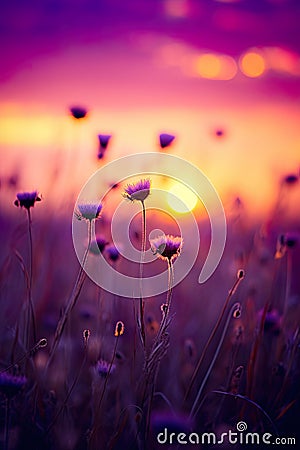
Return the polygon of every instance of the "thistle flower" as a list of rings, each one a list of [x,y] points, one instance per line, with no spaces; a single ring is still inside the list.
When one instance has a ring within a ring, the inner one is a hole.
[[[106,248],[106,251],[110,260],[114,262],[118,260],[120,255],[119,250],[114,245],[110,245],[110,246]]]
[[[102,203],[86,203],[82,204],[78,204],[77,207],[77,211],[75,211],[75,216],[76,216],[78,220],[84,220],[91,221],[99,218],[101,211],[103,206]]]
[[[170,134],[164,133],[163,133],[159,135],[159,139],[160,147],[163,149],[171,145],[175,138],[175,136]]]
[[[295,174],[289,174],[284,177],[283,182],[288,185],[293,185],[297,183],[299,179],[297,175]]]
[[[34,207],[35,202],[40,201],[41,201],[41,197],[38,195],[37,191],[32,191],[34,192],[27,192],[19,193],[17,194],[17,198],[14,202],[14,205],[18,207],[23,207],[28,210],[32,207]]]
[[[74,118],[78,120],[85,118],[87,116],[87,112],[88,112],[86,108],[78,106],[73,106],[69,109],[72,116]]]
[[[298,242],[300,237],[299,233],[293,232],[287,232],[287,233],[279,235],[277,242],[276,248],[275,259],[278,259],[283,257],[288,249],[290,249],[296,246]]]
[[[150,179],[142,179],[137,182],[132,184],[128,184],[125,189],[123,195],[126,198],[131,201],[133,201],[137,200],[143,202],[149,196],[151,183]]]
[[[121,336],[124,332],[124,323],[122,321],[118,321],[116,324],[115,331],[114,335],[117,337]]]
[[[83,332],[84,345],[85,344],[86,346],[90,337],[91,333],[89,329],[85,329]]]
[[[282,317],[276,309],[271,309],[271,310],[267,312],[265,319],[264,326],[264,330],[265,332],[269,332],[274,335],[277,336],[280,334],[281,328]],[[263,315],[263,310],[258,311],[258,319],[260,322]]]
[[[98,137],[99,142],[98,159],[102,159],[104,156],[105,151],[107,148],[112,135],[107,135],[99,134]]]
[[[15,396],[23,387],[26,383],[28,379],[24,376],[22,376],[12,375],[6,372],[0,374],[0,392],[6,396],[7,398],[11,398]]]
[[[96,254],[103,253],[103,252],[108,244],[107,240],[101,235],[98,235],[95,240],[91,242],[90,251],[91,253]]]
[[[114,371],[116,367],[115,364],[112,364],[108,362],[103,359],[101,359],[97,361],[96,366],[96,372],[102,377],[106,378],[108,374]]]
[[[182,247],[183,241],[181,237],[175,237],[171,235],[163,235],[156,238],[150,240],[151,247],[153,254],[158,256],[158,258],[165,260],[172,261],[176,259],[179,255],[181,251]]]

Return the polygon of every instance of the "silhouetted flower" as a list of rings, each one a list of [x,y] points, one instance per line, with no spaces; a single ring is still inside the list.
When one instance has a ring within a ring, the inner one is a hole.
[[[281,324],[281,316],[277,310],[275,309],[271,309],[273,310],[268,311],[265,318],[264,327],[264,331],[266,332],[270,332],[275,335],[279,335],[280,334]],[[261,319],[263,314],[263,310],[259,310],[258,317],[260,321]]]
[[[107,135],[99,134],[98,137],[99,142],[98,159],[102,159],[107,148],[110,140],[112,136],[111,135]]]
[[[142,179],[137,182],[132,184],[128,184],[124,190],[123,196],[128,199],[128,200],[133,201],[137,200],[142,202],[149,196],[151,183],[150,179]]]
[[[108,244],[107,240],[102,236],[100,235],[101,236],[97,236],[95,240],[91,242],[90,248],[90,252],[94,254],[96,254],[103,253],[103,252],[105,248]]]
[[[83,107],[77,106],[74,106],[70,107],[70,112],[73,117],[78,120],[85,118],[87,115],[87,109]]]
[[[116,368],[115,364],[112,364],[110,368],[110,363],[104,360],[105,359],[101,359],[97,361],[96,366],[96,371],[100,376],[105,377],[108,375],[110,369],[110,371],[110,373],[114,372],[115,368]]]
[[[110,260],[114,262],[118,260],[120,255],[119,250],[113,245],[108,246],[110,247],[106,247],[106,251]]]
[[[300,237],[299,233],[295,232],[288,232],[280,235],[277,240],[275,259],[278,259],[283,257],[288,249],[295,247],[299,241]]]
[[[177,258],[181,251],[183,241],[181,237],[175,237],[171,235],[163,235],[156,238],[150,240],[151,247],[153,254],[158,256],[158,258],[171,261]]]
[[[170,134],[164,133],[163,133],[159,135],[159,139],[160,147],[163,149],[171,145],[175,138],[175,136]]]
[[[94,219],[100,218],[99,217],[103,206],[102,203],[84,203],[82,204],[78,204],[77,207],[77,211],[75,211],[75,216],[76,216],[78,220],[87,220],[91,221]]]
[[[0,392],[6,396],[7,398],[11,398],[15,396],[23,387],[26,383],[28,379],[24,376],[20,376],[12,375],[6,372],[0,374]]]
[[[286,176],[285,176],[283,180],[284,183],[290,185],[292,185],[298,182],[299,179],[297,175],[295,174],[290,174]]]
[[[17,198],[14,202],[14,205],[18,207],[23,207],[27,209],[28,210],[32,207],[34,207],[35,202],[40,201],[41,201],[41,199],[36,190],[32,192],[27,192],[19,193],[17,194]]]

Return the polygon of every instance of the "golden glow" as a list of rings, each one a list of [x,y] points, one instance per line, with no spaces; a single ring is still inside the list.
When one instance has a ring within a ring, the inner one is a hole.
[[[264,52],[266,56],[266,59],[270,68],[278,72],[287,73],[291,75],[298,76],[300,75],[300,58],[297,54],[285,49],[278,47],[265,47]]]
[[[254,51],[249,51],[243,55],[241,57],[239,62],[241,71],[247,76],[251,78],[255,78],[260,76],[264,73],[266,69],[266,65],[265,60],[262,54],[258,52],[253,50]]]
[[[206,53],[197,57],[195,64],[195,69],[197,74],[204,78],[210,79],[221,80],[228,80],[233,79],[237,72],[237,67],[235,62],[233,58],[227,55],[219,55],[211,53]]]
[[[208,53],[202,55],[197,58],[196,65],[196,69],[199,75],[205,78],[217,78],[219,73],[220,73],[221,68],[221,64],[219,59],[216,55]]]
[[[172,17],[177,18],[183,18],[188,17],[189,13],[189,5],[187,0],[165,0],[165,1],[164,5],[166,14]]]
[[[169,188],[167,200],[170,207],[175,211],[179,213],[187,213],[193,210],[197,203],[198,199],[194,192],[185,185],[179,182],[173,182],[170,188]]]

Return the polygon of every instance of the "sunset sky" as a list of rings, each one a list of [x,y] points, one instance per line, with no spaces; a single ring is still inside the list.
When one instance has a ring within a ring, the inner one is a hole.
[[[50,165],[72,154],[77,159],[78,190],[91,173],[99,167],[97,160],[97,133],[111,133],[113,137],[104,162],[132,153],[158,150],[158,133],[165,132],[175,133],[176,139],[171,148],[173,152],[195,164],[208,175],[225,202],[228,195],[238,195],[261,210],[269,202],[280,179],[287,173],[298,173],[300,164],[299,152],[300,84],[300,2],[296,0],[160,0],[134,1],[108,0],[46,0],[42,2],[18,0],[1,5],[0,24],[1,50],[0,71],[0,130],[1,180],[14,172],[20,172],[22,190],[38,189],[49,195],[49,182],[44,179]],[[69,106],[78,104],[87,107],[90,115],[81,123],[74,123],[68,112]]]

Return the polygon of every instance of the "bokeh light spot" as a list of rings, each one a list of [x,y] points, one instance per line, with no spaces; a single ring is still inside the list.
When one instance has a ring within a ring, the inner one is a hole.
[[[266,65],[265,60],[262,54],[258,52],[253,50],[254,51],[251,50],[242,55],[239,62],[241,71],[247,76],[251,78],[255,78],[260,76],[264,73],[266,69]]]
[[[195,193],[185,185],[179,182],[174,182],[169,189],[168,194],[167,200],[170,207],[175,211],[179,213],[187,213],[193,210],[197,204],[198,199]]]

